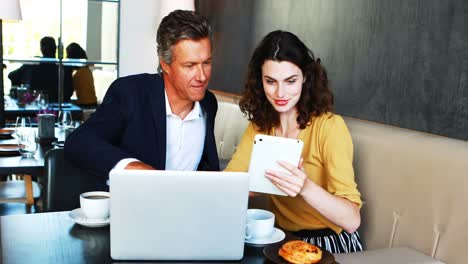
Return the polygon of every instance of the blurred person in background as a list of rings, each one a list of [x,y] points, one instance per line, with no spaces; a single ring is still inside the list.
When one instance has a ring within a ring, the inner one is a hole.
[[[77,99],[77,104],[82,107],[97,107],[97,99],[95,89],[93,76],[91,71],[88,65],[73,67],[72,79],[73,85],[73,89],[76,93]],[[87,55],[84,49],[78,44],[73,42],[66,47],[67,58],[72,59],[88,59]]]
[[[11,72],[7,77],[11,80],[12,86],[26,85],[31,89],[41,91],[46,94],[47,94],[51,102],[58,102],[58,89],[59,85],[58,80],[58,66],[56,63],[48,62],[41,62],[36,65],[26,64]],[[40,39],[40,49],[42,54],[42,58],[46,58],[55,59],[57,46],[54,37],[47,36]],[[68,67],[64,67],[64,88],[63,95],[64,101],[69,101],[73,92],[71,71],[73,70]]]

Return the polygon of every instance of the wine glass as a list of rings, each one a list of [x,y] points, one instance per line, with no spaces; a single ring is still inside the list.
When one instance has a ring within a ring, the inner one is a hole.
[[[46,94],[41,91],[42,92],[39,92],[36,98],[36,101],[38,106],[41,110],[45,110],[48,106],[49,102],[47,94]]]
[[[22,135],[29,132],[30,129],[31,131],[31,122],[30,117],[20,116],[18,116],[16,121],[15,128],[15,133],[18,138]]]
[[[58,127],[62,130],[64,130],[73,126],[73,122],[71,113],[72,112],[63,110],[59,112],[58,119]]]

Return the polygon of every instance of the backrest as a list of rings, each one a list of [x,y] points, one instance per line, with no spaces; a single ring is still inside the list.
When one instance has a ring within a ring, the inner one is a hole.
[[[238,144],[248,123],[248,120],[240,110],[238,104],[233,102],[219,101],[218,104],[218,110],[215,121],[215,135],[216,145],[218,150],[219,160],[229,160],[235,151]]]
[[[220,97],[219,93],[215,93],[218,100],[218,109],[215,122],[215,138],[220,164],[220,169],[222,170],[226,167],[237,147],[248,124],[248,120],[241,111],[238,105],[236,97],[234,99],[221,95]],[[269,208],[269,199],[267,199],[263,196],[249,198],[249,208]]]
[[[407,246],[449,263],[464,263],[461,258],[468,232],[466,225],[468,218],[466,203],[466,194],[468,190],[468,142],[390,126],[351,118],[345,118],[354,142],[354,167],[359,189],[365,202],[362,211],[361,233],[368,249],[401,246]]]
[[[52,149],[46,153],[45,160],[46,188],[44,200],[44,211],[61,211],[72,210],[79,207],[79,195],[84,192],[95,190],[95,184],[92,175],[75,166],[65,159],[63,149]]]

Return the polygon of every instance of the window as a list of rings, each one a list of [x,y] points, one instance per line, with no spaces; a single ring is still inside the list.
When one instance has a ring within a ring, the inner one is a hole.
[[[8,94],[12,84],[7,77],[10,72],[18,68],[23,64],[33,64],[44,60],[40,58],[42,55],[40,49],[40,39],[45,36],[51,36],[57,41],[61,39],[64,47],[63,56],[63,65],[89,65],[93,74],[98,102],[101,102],[111,82],[118,77],[118,42],[119,0],[22,0],[21,5],[23,20],[17,23],[3,23],[4,62],[7,66],[4,80],[5,94]],[[77,43],[87,52],[88,60],[72,60],[66,59],[67,55],[65,49],[72,41]],[[59,59],[54,59],[52,63],[58,63]]]

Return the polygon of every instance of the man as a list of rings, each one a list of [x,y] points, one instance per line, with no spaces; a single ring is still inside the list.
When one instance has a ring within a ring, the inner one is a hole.
[[[41,62],[37,65],[29,65],[27,64],[22,66],[16,70],[12,71],[8,76],[12,83],[12,85],[19,85],[24,84],[29,85],[31,89],[44,91],[47,94],[51,102],[58,102],[58,65],[53,62]],[[40,48],[43,58],[50,58],[54,59],[56,56],[56,43],[54,37],[47,36],[40,39]],[[64,100],[69,101],[73,93],[72,80],[72,69],[69,67],[64,67]]]
[[[205,18],[192,11],[177,10],[171,13],[162,20],[157,33],[158,56],[160,61],[159,74],[140,74],[117,79],[110,87],[101,105],[87,121],[69,136],[65,145],[65,155],[68,160],[83,168],[93,171],[98,175],[98,188],[106,189],[105,183],[112,168],[135,169],[181,170],[219,170],[219,165],[214,136],[214,121],[217,109],[217,103],[213,94],[206,89],[211,76],[211,59],[212,49],[211,30]]]

